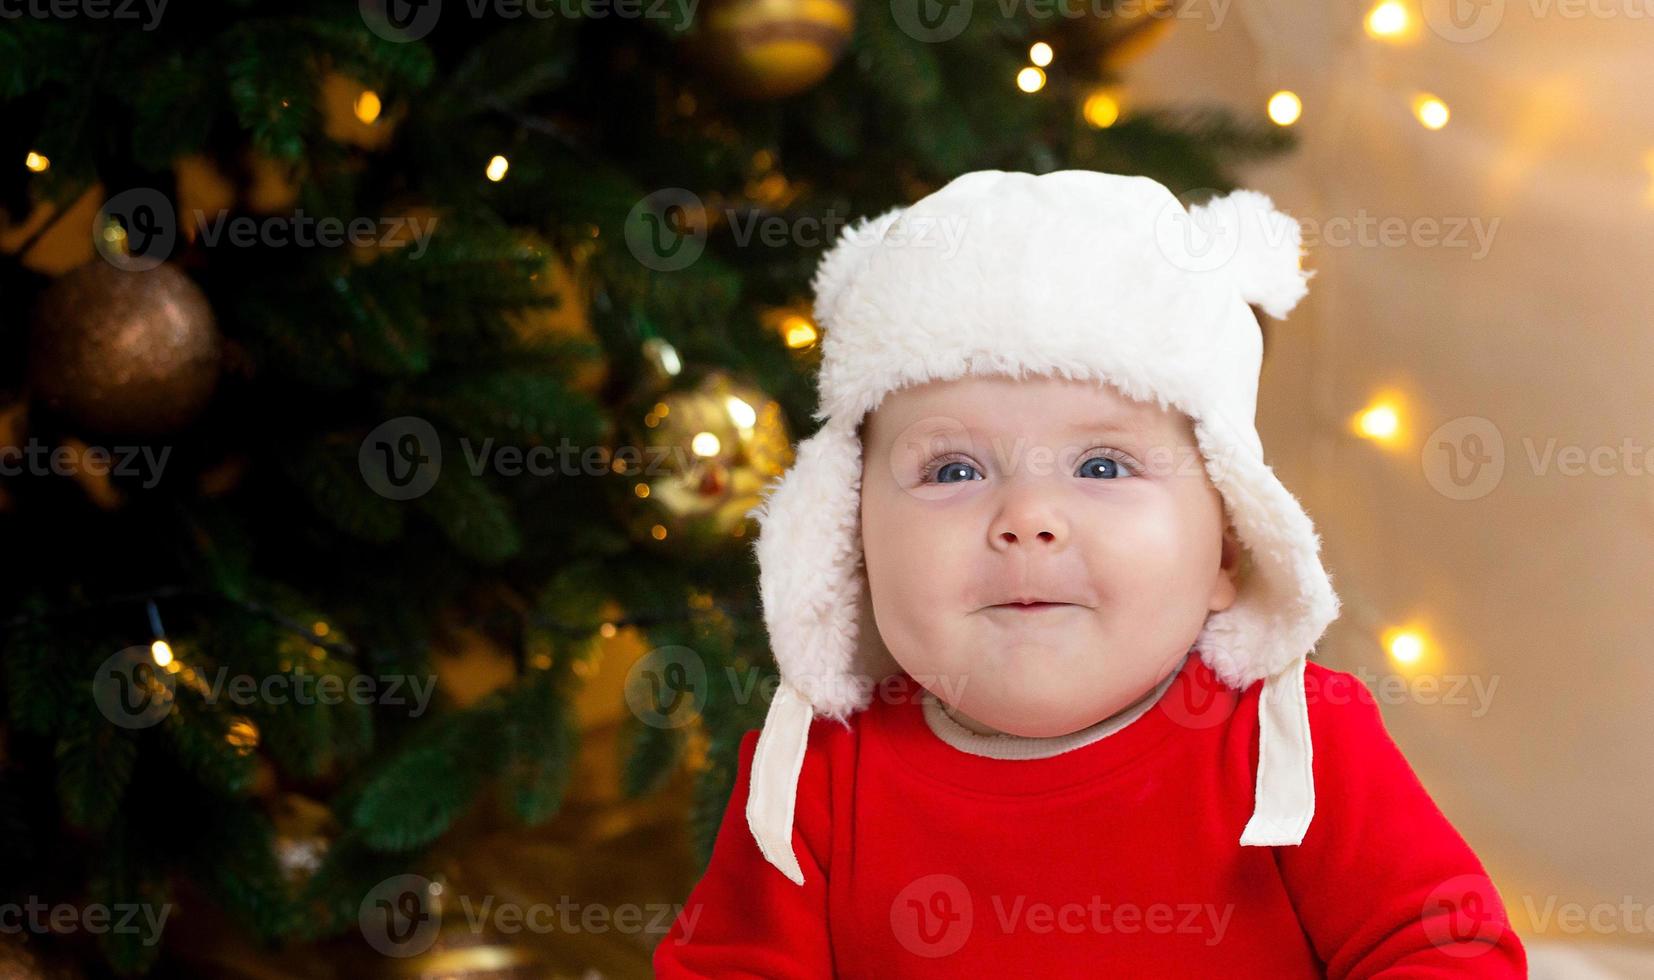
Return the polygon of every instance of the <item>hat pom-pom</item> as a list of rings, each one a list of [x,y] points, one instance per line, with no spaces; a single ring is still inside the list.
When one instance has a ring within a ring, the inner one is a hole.
[[[1296,220],[1276,209],[1270,197],[1255,190],[1242,189],[1234,191],[1203,206],[1211,210],[1211,216],[1239,233],[1238,245],[1232,261],[1234,278],[1243,299],[1278,319],[1284,318],[1308,292],[1308,281],[1316,273],[1301,269],[1302,247],[1301,228]]]

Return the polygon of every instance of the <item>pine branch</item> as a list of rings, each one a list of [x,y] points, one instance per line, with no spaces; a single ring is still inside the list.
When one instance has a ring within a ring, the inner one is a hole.
[[[427,845],[441,836],[475,798],[486,777],[499,758],[485,735],[493,730],[487,709],[473,709],[433,718],[373,774],[352,805],[349,824],[367,846],[380,851],[407,851]]]
[[[580,736],[568,703],[555,688],[549,671],[537,671],[508,694],[501,712],[501,753],[505,755],[499,784],[511,812],[525,825],[533,826],[551,818],[559,811],[573,771]]]
[[[135,769],[138,757],[138,743],[133,731],[117,727],[100,716],[82,713],[71,719],[58,739],[54,753],[57,775],[57,792],[64,819],[72,826],[91,831],[106,830],[120,809]]]

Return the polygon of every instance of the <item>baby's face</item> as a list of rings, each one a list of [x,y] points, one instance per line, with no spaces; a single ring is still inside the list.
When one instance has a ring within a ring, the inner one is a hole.
[[[1179,412],[1129,400],[1109,385],[1056,378],[971,377],[902,389],[889,395],[865,422],[860,528],[878,633],[895,660],[972,728],[1029,736],[1058,736],[1095,724],[1138,700],[1170,672],[1195,641],[1209,612],[1226,608],[1234,601],[1238,547],[1227,525],[1222,500],[1206,473],[1188,418]],[[1059,604],[1034,607],[1006,605],[1027,597]]]

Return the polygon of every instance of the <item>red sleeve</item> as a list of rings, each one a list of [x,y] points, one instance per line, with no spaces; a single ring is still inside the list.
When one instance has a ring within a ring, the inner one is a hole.
[[[1494,886],[1476,855],[1433,801],[1387,731],[1372,692],[1353,674],[1312,667],[1305,680],[1313,747],[1316,813],[1301,845],[1276,848],[1276,855],[1299,917],[1331,978],[1526,978],[1526,954]]]
[[[764,859],[749,829],[745,811],[759,731],[749,731],[740,743],[738,776],[719,829],[708,868],[654,952],[653,966],[657,980],[710,977],[778,979],[831,977],[833,970],[827,922],[827,883],[830,816],[824,746],[820,744],[821,725],[815,725],[802,767],[795,810],[793,845],[805,883],[798,886]]]

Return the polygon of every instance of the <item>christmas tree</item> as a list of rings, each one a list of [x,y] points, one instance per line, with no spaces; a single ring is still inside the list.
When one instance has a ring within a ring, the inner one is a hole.
[[[573,704],[609,637],[634,630],[650,651],[632,668],[621,786],[639,798],[692,771],[691,835],[704,862],[733,784],[735,747],[763,719],[771,667],[760,616],[748,513],[809,428],[818,340],[807,293],[814,262],[839,229],[974,170],[1086,168],[1151,175],[1176,190],[1227,191],[1231,166],[1289,148],[1284,129],[1213,110],[1131,108],[1120,68],[1173,23],[1169,4],[1125,4],[1064,20],[984,2],[853,7],[847,0],[674,0],[638,6],[179,1],[170,4],[38,5],[0,23],[0,463],[0,527],[9,560],[0,575],[0,822],[6,830],[0,901],[217,908],[271,949],[350,934],[373,887],[408,870],[480,805],[534,827],[560,812],[582,730]],[[164,971],[168,944],[152,931],[106,931],[68,946],[81,961],[124,976]],[[310,856],[283,826],[296,803],[331,830]],[[495,652],[493,676],[440,664],[467,643]]]

